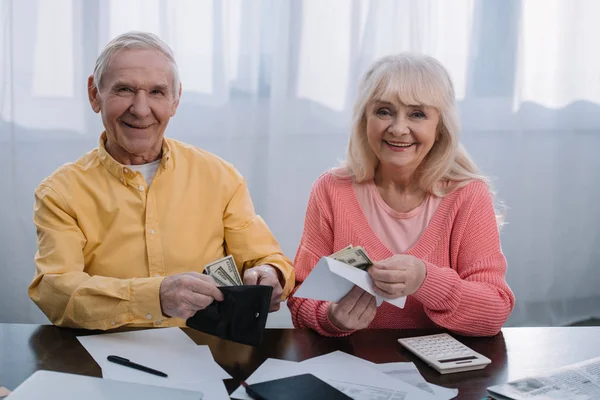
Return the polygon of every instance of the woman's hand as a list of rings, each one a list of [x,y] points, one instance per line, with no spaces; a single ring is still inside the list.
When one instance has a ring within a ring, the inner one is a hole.
[[[392,299],[410,295],[416,292],[422,285],[426,276],[426,267],[424,262],[414,256],[402,254],[397,254],[385,260],[374,263],[367,271],[373,280],[374,285],[374,289],[378,295]]]
[[[337,303],[330,303],[328,310],[329,318],[332,323],[340,329],[349,330],[357,330],[367,328],[375,317],[377,309],[376,304],[375,297],[357,286],[354,286],[351,291],[347,294]]]

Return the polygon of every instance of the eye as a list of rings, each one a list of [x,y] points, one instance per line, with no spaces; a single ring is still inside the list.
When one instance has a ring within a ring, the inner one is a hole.
[[[392,115],[391,111],[387,108],[380,108],[376,110],[376,115],[383,117],[387,117]]]
[[[164,92],[163,91],[158,89],[155,89],[151,91],[151,94],[156,95],[164,95]]]
[[[411,118],[424,119],[428,117],[421,111],[415,111],[410,114]]]
[[[128,93],[128,92],[132,93],[134,91],[131,88],[127,87],[120,87],[118,90],[118,92],[123,93]]]

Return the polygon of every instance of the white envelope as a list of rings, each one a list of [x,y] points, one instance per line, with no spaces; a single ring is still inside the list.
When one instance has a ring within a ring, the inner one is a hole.
[[[373,283],[371,278],[367,272],[328,257],[322,257],[294,295],[296,297],[335,302],[339,301],[356,285],[376,297],[377,307],[384,301],[403,309],[407,297],[402,297],[395,299],[388,299],[376,294],[373,288]]]

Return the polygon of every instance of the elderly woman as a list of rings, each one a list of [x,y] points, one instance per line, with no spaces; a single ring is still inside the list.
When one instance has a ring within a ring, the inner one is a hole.
[[[368,270],[377,294],[391,299],[408,296],[403,310],[385,302],[378,308],[373,296],[356,286],[337,303],[290,297],[288,303],[295,327],[310,328],[326,336],[343,336],[363,328],[387,328],[396,329],[440,327],[465,335],[484,336],[497,334],[513,308],[514,297],[505,280],[506,261],[501,249],[497,216],[493,204],[490,185],[459,142],[459,122],[453,86],[446,69],[435,59],[425,55],[402,54],[386,57],[376,62],[366,74],[359,89],[345,165],[324,174],[315,182],[309,200],[302,239],[295,260],[296,290],[322,256],[327,256],[349,245],[362,246],[374,262]]]

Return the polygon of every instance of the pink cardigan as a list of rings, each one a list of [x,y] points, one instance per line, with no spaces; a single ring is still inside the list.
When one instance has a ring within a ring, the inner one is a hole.
[[[427,272],[425,281],[419,290],[407,298],[404,310],[383,302],[369,328],[407,329],[411,328],[442,327],[463,335],[490,336],[498,333],[514,306],[514,295],[505,281],[506,261],[500,246],[499,235],[491,196],[483,182],[474,181],[448,195],[443,199],[421,239],[407,253],[425,261]],[[374,261],[386,259],[394,255],[378,238],[369,225],[359,205],[350,179],[338,178],[329,172],[322,175],[313,185],[308,204],[303,235],[295,259],[296,288],[288,300],[294,326],[300,328],[310,328],[325,336],[344,336],[353,332],[337,328],[328,318],[328,302],[297,298],[292,295],[322,256],[327,256],[350,244],[363,247]]]

